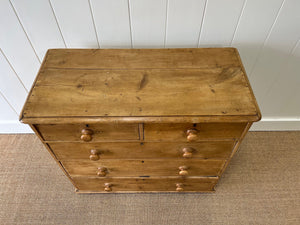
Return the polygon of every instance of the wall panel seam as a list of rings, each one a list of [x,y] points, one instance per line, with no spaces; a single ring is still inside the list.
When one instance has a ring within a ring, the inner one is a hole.
[[[165,27],[164,42],[164,48],[166,48],[166,44],[167,34],[168,23],[168,19],[169,5],[169,0],[166,0],[166,12],[165,23]]]
[[[49,4],[51,8],[51,10],[55,19],[57,25],[63,41],[66,49],[67,48],[68,48],[63,35],[61,29],[59,25],[58,20],[55,13],[52,5],[51,0],[48,0]]]
[[[134,33],[134,31],[132,23],[132,11],[131,4],[131,0],[128,0],[128,8],[129,12],[130,26],[131,42],[131,48],[134,48],[133,31]]]
[[[264,96],[264,98],[262,98],[262,100],[261,104],[263,104],[265,100],[265,96],[269,96],[268,95],[270,91],[274,86],[275,84],[278,80],[280,76],[280,73],[279,76],[276,77],[276,79],[272,79],[271,84],[267,90]],[[285,62],[287,63],[282,67],[287,67],[287,66],[289,62],[289,61],[297,48],[300,41],[300,39],[298,39],[298,40],[294,46],[289,53],[287,57],[289,59]]]
[[[203,26],[205,18],[207,8],[208,2],[208,0],[205,0],[204,11],[203,9],[202,19],[201,21],[199,30],[198,43],[197,47],[199,48],[200,47],[200,43],[202,31]]]
[[[256,67],[257,62],[260,57],[267,42],[268,41],[273,30],[273,28],[274,28],[279,16],[284,5],[286,0],[283,0],[281,5],[277,13],[273,23],[271,27],[268,32],[268,34],[259,50],[259,52],[257,56],[256,57],[255,61],[252,66],[251,70],[250,68],[250,73],[248,73],[248,77],[250,78],[251,77],[255,67]]]
[[[100,46],[100,43],[97,31],[95,24],[94,15],[91,4],[91,2],[92,1],[88,0],[89,7],[92,19],[92,21],[93,25],[96,38],[97,42],[98,48],[102,48]]]
[[[28,91],[23,82],[18,75],[10,62],[1,48],[0,47],[0,51],[7,62],[14,73],[21,84],[24,88],[27,93],[28,93]]]
[[[0,94],[10,107],[16,114],[18,117],[19,115],[12,105],[10,103],[3,93],[2,93],[0,89]]]
[[[236,33],[239,27],[241,19],[243,15],[245,8],[247,4],[247,1],[249,0],[244,0],[243,6],[240,13],[237,24],[236,25],[232,38],[231,43],[230,41],[230,46],[232,46],[232,44],[236,36]]]
[[[23,25],[20,18],[19,17],[17,13],[15,8],[12,3],[11,0],[9,0],[9,2],[11,6],[18,21],[28,41],[36,57],[40,64],[41,64],[41,61],[37,54],[37,53],[27,33],[24,26]]]
[[[299,44],[300,46],[300,39],[299,37],[298,41],[297,41],[295,46],[292,51],[291,56],[293,56],[295,52],[298,47]],[[285,106],[288,105],[292,104],[291,103],[292,100],[293,102],[293,97],[289,96],[289,100],[285,102]],[[282,113],[285,108],[286,107],[281,107],[278,112],[278,113]],[[300,120],[300,116],[299,114],[299,118]],[[289,61],[288,62],[289,64]]]
[[[132,28],[131,15],[130,4],[130,0],[127,0],[128,14],[129,24],[130,34],[131,48],[133,48],[132,32]]]

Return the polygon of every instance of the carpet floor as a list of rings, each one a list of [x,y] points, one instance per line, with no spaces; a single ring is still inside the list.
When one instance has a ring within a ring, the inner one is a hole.
[[[158,194],[75,194],[72,185],[36,136],[31,134],[17,135],[0,135],[0,224],[56,224],[79,224],[116,225],[131,224],[185,225],[202,224],[272,224],[300,224],[300,132],[249,132],[236,155],[235,155],[216,188],[216,192],[211,194],[190,194],[178,193],[170,194],[166,193]]]

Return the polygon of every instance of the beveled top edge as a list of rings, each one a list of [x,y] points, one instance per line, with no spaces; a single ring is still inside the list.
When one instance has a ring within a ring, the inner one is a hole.
[[[77,123],[195,123],[218,122],[229,122],[233,123],[240,122],[258,122],[261,118],[261,114],[256,115],[236,116],[172,116],[168,117],[164,116],[160,117],[159,116],[145,117],[43,117],[31,118],[29,117],[25,118],[21,118],[20,122],[27,124],[54,124]]]
[[[201,49],[231,49],[236,53],[238,61],[243,70],[245,79],[248,84],[250,89],[251,95],[254,101],[256,110],[256,114],[250,115],[212,115],[190,116],[147,116],[143,117],[139,116],[127,117],[96,117],[92,116],[88,117],[24,117],[23,113],[24,111],[24,106],[18,119],[23,123],[27,124],[42,123],[82,123],[86,122],[91,123],[104,123],[108,122],[125,123],[142,123],[146,122],[159,123],[176,123],[180,122],[185,123],[215,122],[256,122],[260,120],[262,116],[252,89],[238,51],[235,47],[231,47],[213,48],[209,47],[207,48],[177,48],[180,49],[190,50]],[[73,48],[74,49],[55,48],[52,49],[48,49],[36,78],[32,85],[32,87],[25,103],[26,103],[35,84],[41,71],[45,68],[45,62],[49,56],[49,52],[56,50],[61,51],[66,51],[78,50],[82,51],[89,50],[122,50],[126,51],[137,50],[171,50],[175,48],[170,48],[140,49],[79,49]]]

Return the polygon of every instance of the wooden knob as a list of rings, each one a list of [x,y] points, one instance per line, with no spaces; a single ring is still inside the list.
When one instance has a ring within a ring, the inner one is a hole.
[[[107,171],[108,172],[106,167],[99,167],[98,170],[97,175],[102,177],[107,175]]]
[[[88,142],[92,140],[93,131],[90,129],[84,129],[80,132],[82,133],[81,137],[81,141],[82,140],[86,142]]]
[[[111,186],[113,185],[109,183],[105,183],[104,186],[105,186],[104,191],[108,192],[112,191]]]
[[[183,188],[183,184],[181,183],[177,183],[176,186],[176,191],[180,191],[178,192],[185,190]]]
[[[182,149],[184,159],[185,158],[191,158],[193,154],[192,154],[194,150],[194,149],[190,147],[186,147]]]
[[[100,156],[100,151],[95,149],[93,149],[90,151],[91,153],[90,157],[89,155],[90,160],[95,161],[99,160],[100,158],[99,154]]]
[[[196,134],[198,134],[198,130],[194,129],[189,129],[189,131],[188,129],[186,133],[187,135],[187,141],[191,142],[192,141],[196,141],[198,139],[198,135]]]
[[[183,176],[187,176],[188,174],[188,170],[187,172],[188,167],[186,166],[180,166],[179,168],[180,172],[179,170],[179,175]]]

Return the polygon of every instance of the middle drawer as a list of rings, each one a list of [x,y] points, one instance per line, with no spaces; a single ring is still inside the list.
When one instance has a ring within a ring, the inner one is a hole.
[[[151,158],[183,158],[224,159],[228,158],[234,146],[235,142],[233,141],[202,141],[204,142],[192,143],[160,142],[162,143],[152,142],[143,142],[121,143],[123,142],[116,143],[112,142],[102,143],[69,143],[63,142],[49,143],[50,146],[59,160],[67,161],[70,160],[85,160],[90,159],[94,161],[105,159],[128,159]]]
[[[219,160],[187,159],[139,159],[125,159],[121,160],[115,159],[104,159],[97,162],[86,160],[62,161],[62,163],[65,168],[71,176],[81,175],[88,176],[113,177],[141,177],[164,176],[177,176],[181,175],[186,176],[218,176],[226,161],[227,160]]]

